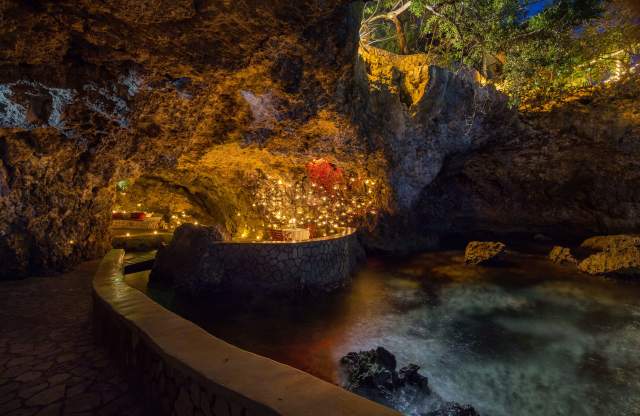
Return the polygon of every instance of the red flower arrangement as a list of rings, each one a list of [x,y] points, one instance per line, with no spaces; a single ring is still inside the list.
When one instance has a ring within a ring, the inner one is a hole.
[[[327,193],[333,193],[334,186],[342,182],[344,178],[343,170],[324,159],[316,159],[306,164],[307,175],[310,181],[315,184],[322,187]]]

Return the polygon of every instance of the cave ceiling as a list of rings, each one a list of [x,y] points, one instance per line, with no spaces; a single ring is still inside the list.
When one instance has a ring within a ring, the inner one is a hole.
[[[440,234],[481,230],[575,235],[638,230],[639,195],[638,80],[620,86],[616,97],[524,118],[508,105],[506,95],[478,82],[472,71],[451,71],[432,65],[426,55],[397,56],[374,48],[358,53],[358,29],[362,3],[336,0],[315,1],[131,0],[6,0],[0,3],[0,246],[0,277],[69,268],[82,259],[98,257],[110,247],[111,210],[119,203],[190,212],[194,217],[224,225],[232,233],[240,224],[237,218],[252,209],[252,181],[268,176],[287,178],[302,174],[306,164],[320,157],[357,176],[379,179],[380,220],[373,232],[363,236],[368,248],[403,251],[437,247]],[[133,183],[125,196],[116,191],[116,184],[126,179]]]

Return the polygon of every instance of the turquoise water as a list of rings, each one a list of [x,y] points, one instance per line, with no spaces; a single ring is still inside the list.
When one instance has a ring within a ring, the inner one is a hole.
[[[460,252],[425,254],[402,260],[369,260],[348,289],[325,298],[308,299],[295,305],[278,299],[267,305],[230,304],[217,300],[195,303],[178,299],[169,292],[150,290],[150,295],[215,335],[244,348],[299,368],[335,383],[342,382],[337,362],[347,352],[383,346],[395,354],[400,367],[412,362],[420,365],[433,390],[447,400],[471,404],[483,415],[640,415],[640,283],[613,281],[581,275],[572,268],[553,265],[542,256],[518,255],[509,267],[487,269],[464,266]],[[403,413],[416,415],[425,410],[400,406]],[[144,289],[144,283],[132,282]]]

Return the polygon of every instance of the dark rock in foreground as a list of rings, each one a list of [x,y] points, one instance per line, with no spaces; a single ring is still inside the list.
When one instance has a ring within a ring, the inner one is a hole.
[[[394,355],[381,346],[374,350],[349,353],[341,359],[341,364],[348,374],[348,381],[345,387],[349,390],[379,402],[385,403],[390,405],[393,401],[393,396],[395,392],[407,386],[413,386],[416,393],[429,394],[428,379],[418,373],[419,366],[413,364],[396,371],[396,360]]]
[[[431,391],[427,378],[419,373],[420,367],[414,364],[410,364],[396,371],[396,360],[394,355],[383,347],[379,347],[370,351],[350,352],[339,360],[347,378],[344,387],[357,394],[401,411],[406,411],[408,407],[414,414],[416,409],[419,414],[424,414],[428,416],[476,416],[477,412],[472,407],[467,405],[463,406],[456,403],[443,401],[440,397]],[[435,409],[424,413],[428,409]]]
[[[487,265],[494,264],[504,259],[506,245],[500,242],[483,242],[473,241],[468,244],[465,250],[465,263],[469,265]]]

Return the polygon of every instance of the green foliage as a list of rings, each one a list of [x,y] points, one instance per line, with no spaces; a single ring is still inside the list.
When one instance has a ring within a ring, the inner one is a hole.
[[[435,63],[455,69],[463,65],[473,67],[505,88],[516,103],[534,97],[543,99],[564,93],[574,88],[596,83],[621,71],[620,62],[628,63],[630,57],[637,53],[640,42],[638,18],[632,12],[632,0],[549,0],[547,6],[535,16],[529,16],[530,7],[545,0],[412,0],[409,12],[401,15],[410,52],[423,52],[429,54]],[[394,38],[395,29],[391,25],[383,24],[371,32],[368,41],[394,52],[398,51]],[[386,13],[407,1],[382,0],[366,3],[365,17]]]

